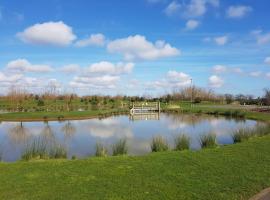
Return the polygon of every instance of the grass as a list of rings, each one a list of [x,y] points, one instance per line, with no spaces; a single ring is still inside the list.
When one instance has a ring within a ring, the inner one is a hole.
[[[166,139],[165,139],[161,136],[156,136],[152,138],[151,145],[151,151],[154,152],[160,152],[169,150],[169,147],[167,142]]]
[[[175,150],[181,151],[184,150],[188,150],[190,146],[190,139],[187,135],[183,134],[179,134],[181,135],[176,136],[174,142],[175,140]]]
[[[27,145],[23,153],[22,154],[21,158],[24,160],[41,159],[47,159],[49,157],[47,151],[47,145],[45,141],[41,138],[39,137],[37,138],[36,138],[31,142]]]
[[[22,160],[26,160],[27,161],[32,160],[49,159],[58,159],[67,158],[67,151],[66,149],[63,145],[55,143],[51,145],[50,145],[41,137],[39,137],[32,140],[26,147],[24,151],[21,156]]]
[[[97,157],[104,157],[108,155],[108,151],[107,148],[101,143],[99,141],[96,145],[96,149],[95,154]]]
[[[104,117],[108,115],[128,113],[128,109],[108,109],[106,110],[100,110],[80,111],[74,111],[66,112],[68,111],[60,112],[22,112],[6,113],[0,114],[0,121],[39,121],[66,120],[87,119],[91,118]]]
[[[145,156],[125,157],[120,156],[116,157],[94,158],[82,160],[56,160],[8,163],[0,163],[0,199],[9,199],[13,200],[22,199],[34,200],[35,199],[49,199],[53,200],[70,199],[119,199],[123,200],[127,199],[132,200],[142,199],[153,200],[165,199],[172,200],[176,199],[181,200],[191,200],[195,199],[206,200],[212,199],[225,200],[243,200],[248,199],[261,190],[270,186],[270,136],[264,136],[266,137],[254,138],[242,143],[211,149],[206,149],[199,151],[172,151],[150,154]]]
[[[251,135],[251,130],[246,128],[242,128],[240,129],[239,129],[233,132],[232,137],[234,143],[239,143],[244,141],[248,139]]]
[[[122,139],[118,140],[115,144],[112,145],[112,153],[113,151],[112,155],[115,156],[119,155],[123,155],[127,154],[128,150],[127,143],[126,139]]]
[[[201,147],[202,148],[211,148],[217,146],[216,139],[216,135],[213,133],[207,133],[209,134],[201,135],[199,139]]]

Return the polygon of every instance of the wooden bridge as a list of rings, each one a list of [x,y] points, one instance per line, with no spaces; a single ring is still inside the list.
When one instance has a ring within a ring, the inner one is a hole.
[[[160,112],[160,102],[144,102],[142,103],[133,103],[131,110],[130,108],[130,113],[131,115],[140,114],[147,114],[156,112]]]

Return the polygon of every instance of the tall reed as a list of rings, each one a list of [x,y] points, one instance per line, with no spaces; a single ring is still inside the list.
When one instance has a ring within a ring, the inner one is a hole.
[[[156,136],[152,138],[151,144],[151,148],[152,152],[156,152],[167,151],[169,148],[169,146],[166,140],[167,139],[165,139],[161,136]]]
[[[98,142],[97,144],[96,142],[96,148],[95,155],[98,157],[104,157],[108,155],[108,150],[107,149],[102,143]]]
[[[216,134],[212,133],[209,133],[205,135],[201,135],[199,139],[199,140],[201,147],[202,148],[206,148],[213,147],[217,146],[216,138]]]
[[[127,154],[128,150],[127,144],[127,140],[125,139],[122,139],[118,140],[114,145],[113,143],[112,149],[113,153],[111,154],[114,156],[120,155],[124,155]]]
[[[190,147],[190,137],[188,137],[188,136],[184,134],[179,134],[181,135],[176,136],[174,140],[175,144],[175,150],[181,151],[184,150],[188,150]]]

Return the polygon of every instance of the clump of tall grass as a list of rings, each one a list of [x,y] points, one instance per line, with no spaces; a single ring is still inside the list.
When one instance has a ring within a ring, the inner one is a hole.
[[[127,154],[128,150],[127,144],[127,140],[125,139],[121,139],[118,141],[114,144],[113,143],[112,150],[113,153],[111,154],[114,156],[120,155],[124,155]]]
[[[44,159],[48,158],[47,147],[47,145],[45,141],[40,138],[35,138],[31,143],[27,145],[23,153],[22,154],[22,158],[23,160],[40,159]]]
[[[254,128],[254,132],[255,132],[257,136],[264,136],[270,134],[270,124],[264,124],[262,125],[258,125]]]
[[[67,158],[67,150],[63,145],[59,144],[55,144],[51,147],[50,152],[50,158],[53,159],[58,159]]]
[[[108,151],[106,147],[102,144],[98,142],[96,145],[96,149],[95,154],[97,157],[104,157],[108,155]]]
[[[203,148],[208,148],[217,146],[216,137],[217,136],[213,133],[209,133],[205,135],[201,135],[199,139],[199,141],[202,149]]]
[[[181,135],[176,136],[174,140],[175,144],[175,150],[181,151],[184,150],[188,150],[190,146],[190,139],[187,135],[183,134],[179,134]]]
[[[248,139],[252,134],[253,132],[250,131],[252,130],[245,128],[247,129],[241,128],[233,132],[232,137],[234,143],[239,143],[243,141]]]
[[[151,148],[152,152],[156,152],[167,151],[169,148],[167,141],[161,136],[156,136],[152,138],[151,144]]]

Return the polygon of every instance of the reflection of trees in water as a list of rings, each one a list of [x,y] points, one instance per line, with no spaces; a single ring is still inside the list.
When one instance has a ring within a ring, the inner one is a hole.
[[[194,126],[199,123],[206,120],[210,120],[214,118],[212,116],[204,115],[188,114],[166,114],[167,116],[172,122],[177,124],[178,123],[183,123],[185,124]]]
[[[9,136],[12,142],[16,143],[14,144],[26,143],[28,139],[29,139],[31,135],[28,129],[24,126],[22,122],[19,124],[15,125],[15,126],[10,128],[8,132],[9,132]]]
[[[45,125],[41,132],[41,137],[45,140],[49,142],[47,143],[51,143],[51,142],[55,141],[55,136],[53,131],[48,122],[45,122]]]
[[[71,139],[74,135],[76,131],[76,129],[69,120],[62,128],[61,130],[65,133],[64,134],[65,140]]]

